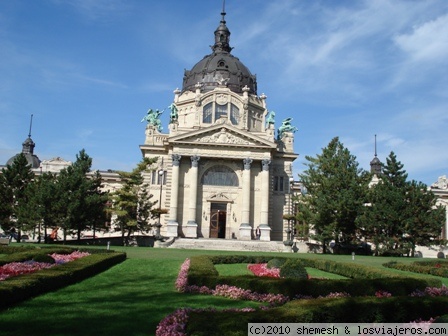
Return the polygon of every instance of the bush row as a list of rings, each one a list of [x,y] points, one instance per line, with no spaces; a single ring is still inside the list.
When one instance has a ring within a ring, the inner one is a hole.
[[[96,253],[64,264],[58,265],[48,269],[44,269],[33,273],[12,277],[0,282],[0,309],[8,308],[12,305],[38,295],[52,291],[78,282],[100,273],[117,264],[123,262],[126,258],[126,254],[121,252],[110,252],[108,253]]]
[[[53,247],[51,248],[27,248],[24,250],[19,250],[18,252],[4,255],[5,256],[0,256],[0,266],[13,262],[22,262],[24,261],[40,259],[44,256],[55,253],[60,254],[71,254],[74,250],[69,248],[59,247]]]
[[[335,280],[315,279],[307,280],[287,278],[276,278],[256,277],[248,275],[234,276],[220,276],[213,266],[223,260],[229,263],[230,259],[233,263],[245,263],[268,262],[272,257],[262,257],[234,256],[230,258],[227,256],[215,256],[211,257],[205,256],[198,257],[192,257],[188,277],[188,281],[189,285],[206,286],[210,288],[214,288],[219,284],[224,284],[254,291],[260,293],[282,294],[293,298],[299,296],[310,296],[314,297],[325,296],[331,293],[338,292],[345,292],[353,296],[359,296],[374,295],[379,290],[386,291],[395,296],[401,296],[408,295],[417,289],[422,290],[427,287],[440,287],[442,282],[438,279],[427,279],[395,276],[386,278],[383,272],[379,272],[377,278],[373,277],[374,272],[365,272],[370,278],[360,278]],[[336,266],[324,268],[322,265],[328,265],[325,263],[308,263],[307,267],[313,267],[320,266],[325,270],[331,272]],[[300,259],[295,259],[303,261],[306,265],[308,260]],[[351,263],[350,266],[356,266]]]
[[[348,262],[338,262],[330,260],[299,258],[305,267],[315,268],[324,271],[344,276],[353,279],[366,279],[389,278],[403,278],[403,276],[386,270]],[[274,263],[282,264],[287,260],[292,258],[283,257],[259,256],[212,256],[210,258],[214,264],[248,263],[266,263],[270,264],[272,259],[276,259]],[[438,279],[429,279],[425,279],[429,287],[440,287],[442,282]]]
[[[447,278],[448,276],[448,268],[446,267],[437,267],[429,265],[429,266],[414,264],[416,263],[408,264],[400,263],[393,261],[386,263],[383,264],[384,267],[392,268],[404,271],[419,273],[428,274]]]
[[[394,297],[386,298],[364,297],[351,298],[300,300],[292,301],[280,307],[267,310],[259,310],[251,312],[218,312],[214,311],[190,312],[185,332],[190,335],[247,335],[248,329],[248,323],[372,323],[399,323],[420,320],[427,320],[433,317],[440,316],[448,313],[448,297],[425,297],[421,298],[411,297]]]

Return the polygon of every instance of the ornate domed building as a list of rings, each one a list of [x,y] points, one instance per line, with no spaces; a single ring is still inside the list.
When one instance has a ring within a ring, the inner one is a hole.
[[[154,200],[159,200],[163,215],[160,220],[162,235],[170,237],[239,239],[244,240],[256,239],[255,231],[258,226],[261,232],[260,241],[284,240],[288,223],[282,218],[291,208],[289,193],[292,174],[292,163],[298,156],[293,150],[295,127],[291,126],[289,118],[284,121],[276,133],[275,126],[275,112],[268,112],[265,94],[257,95],[257,79],[240,60],[231,54],[230,32],[226,25],[224,10],[220,23],[214,34],[214,43],[211,54],[207,55],[184,74],[182,89],[174,90],[174,100],[170,107],[169,134],[161,133],[159,111],[149,110],[145,118],[147,122],[145,143],[140,148],[144,157],[158,157],[158,161],[151,168],[151,172],[146,177]]]

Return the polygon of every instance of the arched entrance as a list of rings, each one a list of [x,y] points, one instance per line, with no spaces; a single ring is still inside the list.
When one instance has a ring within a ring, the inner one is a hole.
[[[210,238],[225,238],[226,229],[227,207],[227,203],[211,203],[210,224]]]

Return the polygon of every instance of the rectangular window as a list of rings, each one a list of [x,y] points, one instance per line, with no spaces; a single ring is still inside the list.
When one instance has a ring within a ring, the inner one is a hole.
[[[212,123],[212,111],[213,103],[208,103],[210,104],[205,105],[203,109],[203,123]]]
[[[227,116],[227,105],[216,105],[215,112],[215,121],[216,121],[222,116]]]
[[[160,174],[160,171],[157,171],[158,178],[157,180],[157,184],[159,185],[164,184],[165,186],[166,182],[166,176],[167,172],[165,171],[163,171],[163,174]]]
[[[278,191],[283,192],[284,190],[284,177],[282,176],[274,176],[274,191]]]
[[[239,110],[235,105],[231,104],[230,118],[231,122],[233,125],[237,125],[239,121]]]
[[[151,176],[151,184],[157,184],[157,171],[155,170],[153,170]]]

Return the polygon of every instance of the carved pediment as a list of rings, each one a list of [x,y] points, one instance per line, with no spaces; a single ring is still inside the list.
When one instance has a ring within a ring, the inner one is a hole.
[[[223,192],[219,192],[219,193],[214,194],[207,198],[207,201],[212,202],[233,202],[233,200],[224,193]]]
[[[226,146],[235,146],[242,147],[246,146],[268,148],[275,148],[276,144],[244,131],[235,128],[235,127],[225,124],[215,125],[211,127],[169,138],[169,142],[178,144],[182,143],[187,144],[193,144],[197,146],[201,144],[207,145]]]

